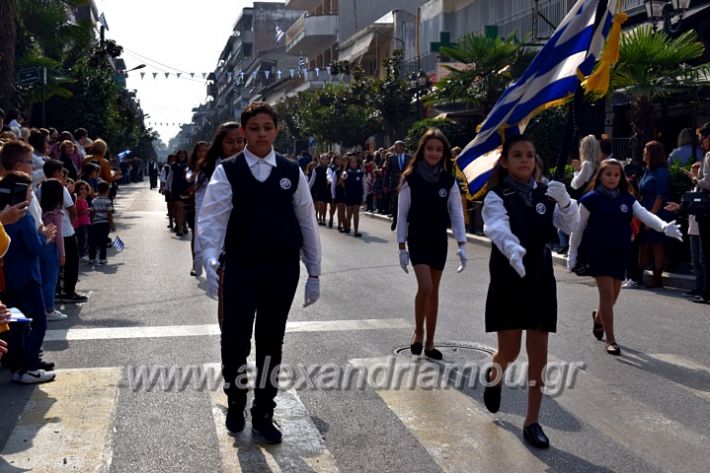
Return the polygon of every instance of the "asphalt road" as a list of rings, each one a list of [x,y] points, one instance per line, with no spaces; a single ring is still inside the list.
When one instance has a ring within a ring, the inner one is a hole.
[[[323,252],[322,299],[314,306],[302,309],[305,271],[290,316],[283,354],[295,381],[280,394],[277,415],[286,435],[282,445],[265,447],[255,443],[248,430],[233,438],[226,435],[223,425],[225,399],[219,384],[219,342],[215,302],[204,295],[205,282],[191,278],[189,240],[168,232],[163,197],[143,184],[123,187],[118,197],[117,232],[127,246],[120,255],[111,250],[108,265],[91,269],[83,265],[78,290],[90,293],[89,303],[64,308],[70,319],[51,323],[44,347],[45,359],[57,362],[57,381],[36,387],[11,385],[8,370],[0,370],[0,472],[78,472],[219,472],[223,471],[370,472],[706,472],[710,467],[710,306],[694,305],[672,290],[629,290],[622,293],[616,308],[616,333],[624,354],[617,358],[604,354],[604,344],[592,338],[590,315],[597,297],[592,281],[557,269],[559,308],[558,332],[550,337],[550,360],[567,369],[563,387],[544,400],[541,421],[553,445],[548,451],[533,451],[523,443],[521,433],[526,407],[526,389],[505,387],[501,412],[489,415],[482,403],[482,389],[473,376],[456,378],[457,366],[479,367],[489,360],[496,336],[484,332],[483,311],[488,282],[488,248],[468,244],[469,266],[463,274],[456,274],[457,259],[452,243],[441,287],[437,340],[445,354],[444,364],[412,359],[406,350],[412,333],[415,278],[399,269],[394,233],[384,221],[363,217],[361,240],[321,226]],[[353,373],[368,373],[363,384],[344,382]],[[160,382],[162,369],[173,374],[173,385]],[[143,385],[135,381],[148,372]]]

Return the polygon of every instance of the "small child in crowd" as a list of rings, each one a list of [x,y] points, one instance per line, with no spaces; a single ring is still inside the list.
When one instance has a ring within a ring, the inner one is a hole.
[[[92,201],[90,206],[91,216],[91,225],[89,229],[89,263],[93,265],[96,263],[96,256],[97,248],[99,251],[99,264],[107,264],[106,243],[110,230],[113,226],[113,205],[109,197],[110,184],[102,180],[98,184],[98,194]]]

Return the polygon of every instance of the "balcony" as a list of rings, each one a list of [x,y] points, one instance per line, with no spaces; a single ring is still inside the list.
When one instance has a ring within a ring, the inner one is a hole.
[[[310,56],[315,55],[332,46],[337,40],[339,21],[339,15],[316,15],[304,14],[286,31],[286,54]]]
[[[323,3],[322,0],[286,0],[285,7],[292,10],[301,10],[310,11],[314,10]]]

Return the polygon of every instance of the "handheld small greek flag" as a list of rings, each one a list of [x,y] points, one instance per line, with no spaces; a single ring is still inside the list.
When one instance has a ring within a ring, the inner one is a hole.
[[[116,236],[113,241],[113,247],[119,252],[123,251],[125,247],[125,243],[121,240],[119,236]]]

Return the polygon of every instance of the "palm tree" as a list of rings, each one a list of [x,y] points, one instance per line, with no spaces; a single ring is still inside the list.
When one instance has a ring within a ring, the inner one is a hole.
[[[702,42],[698,41],[696,31],[690,30],[674,38],[661,31],[654,31],[651,25],[645,24],[624,33],[621,38],[619,60],[611,72],[611,87],[629,97],[631,106],[629,117],[636,140],[636,148],[640,148],[647,142],[653,139],[655,100],[668,98],[677,93],[695,90],[701,86],[709,84],[710,64],[704,64],[693,66],[688,63],[703,56],[705,48]],[[639,151],[635,149],[635,155],[640,156]]]
[[[459,69],[448,67],[450,75],[438,82],[426,102],[436,106],[454,106],[481,107],[483,114],[488,113],[510,81],[522,73],[532,59],[532,55],[523,48],[521,44],[512,38],[492,38],[484,35],[466,34],[452,47],[442,47],[440,51],[454,61],[466,64],[465,68]]]

